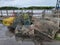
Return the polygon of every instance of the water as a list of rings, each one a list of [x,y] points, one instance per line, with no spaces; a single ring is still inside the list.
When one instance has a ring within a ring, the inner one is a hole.
[[[44,11],[42,10],[33,10],[33,13],[41,13]],[[7,14],[6,10],[2,10],[2,14],[3,16],[7,16]],[[13,10],[8,10],[8,15],[12,15],[13,14]],[[50,14],[51,13],[53,12],[50,10],[46,10],[45,12]],[[31,10],[23,10],[23,12],[31,12]],[[14,12],[21,12],[21,10],[14,10]],[[0,16],[1,14],[1,9],[0,11]],[[38,14],[36,14],[36,15],[37,15]]]

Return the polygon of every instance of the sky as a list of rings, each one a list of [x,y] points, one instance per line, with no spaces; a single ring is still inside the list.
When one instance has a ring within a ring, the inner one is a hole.
[[[0,7],[5,6],[11,6],[15,7],[13,6],[18,7],[23,7],[36,6],[55,6],[56,5],[56,1],[58,0],[0,0]]]

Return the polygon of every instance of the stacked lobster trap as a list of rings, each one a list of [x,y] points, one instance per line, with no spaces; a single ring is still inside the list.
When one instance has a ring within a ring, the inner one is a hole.
[[[13,23],[10,27],[13,27],[15,30],[15,34],[16,40],[23,39],[21,40],[27,39],[31,39],[31,40],[40,42],[43,41],[50,41],[54,39],[57,32],[58,31],[59,31],[58,27],[59,28],[58,24],[58,20],[56,20],[54,16],[54,18],[49,17],[51,18],[46,18],[42,16],[41,18],[35,18],[37,17],[33,16],[33,13],[29,12],[23,13],[25,12],[22,12],[18,14],[14,22]],[[26,17],[25,18],[27,19],[24,19],[24,14]],[[42,14],[45,15],[44,11]],[[20,16],[19,17],[19,15],[20,15]],[[54,21],[55,20],[57,21]]]

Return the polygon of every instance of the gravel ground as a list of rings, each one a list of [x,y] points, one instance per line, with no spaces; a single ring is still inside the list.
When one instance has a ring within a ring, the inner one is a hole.
[[[0,25],[0,45],[33,45],[35,44],[31,41],[21,41],[17,42],[15,39],[14,35],[9,32],[8,31],[7,27],[1,24]],[[60,45],[60,41],[54,41],[52,42],[43,42],[43,45]]]

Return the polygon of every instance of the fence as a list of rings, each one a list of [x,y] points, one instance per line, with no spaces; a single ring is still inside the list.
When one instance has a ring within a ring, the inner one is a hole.
[[[19,12],[29,12],[33,13],[34,16],[38,16],[38,17],[42,15],[43,11],[44,10],[0,10],[0,16],[12,16],[14,12],[18,13]],[[50,10],[45,10],[45,12],[49,12],[50,14],[52,13],[48,11]]]

